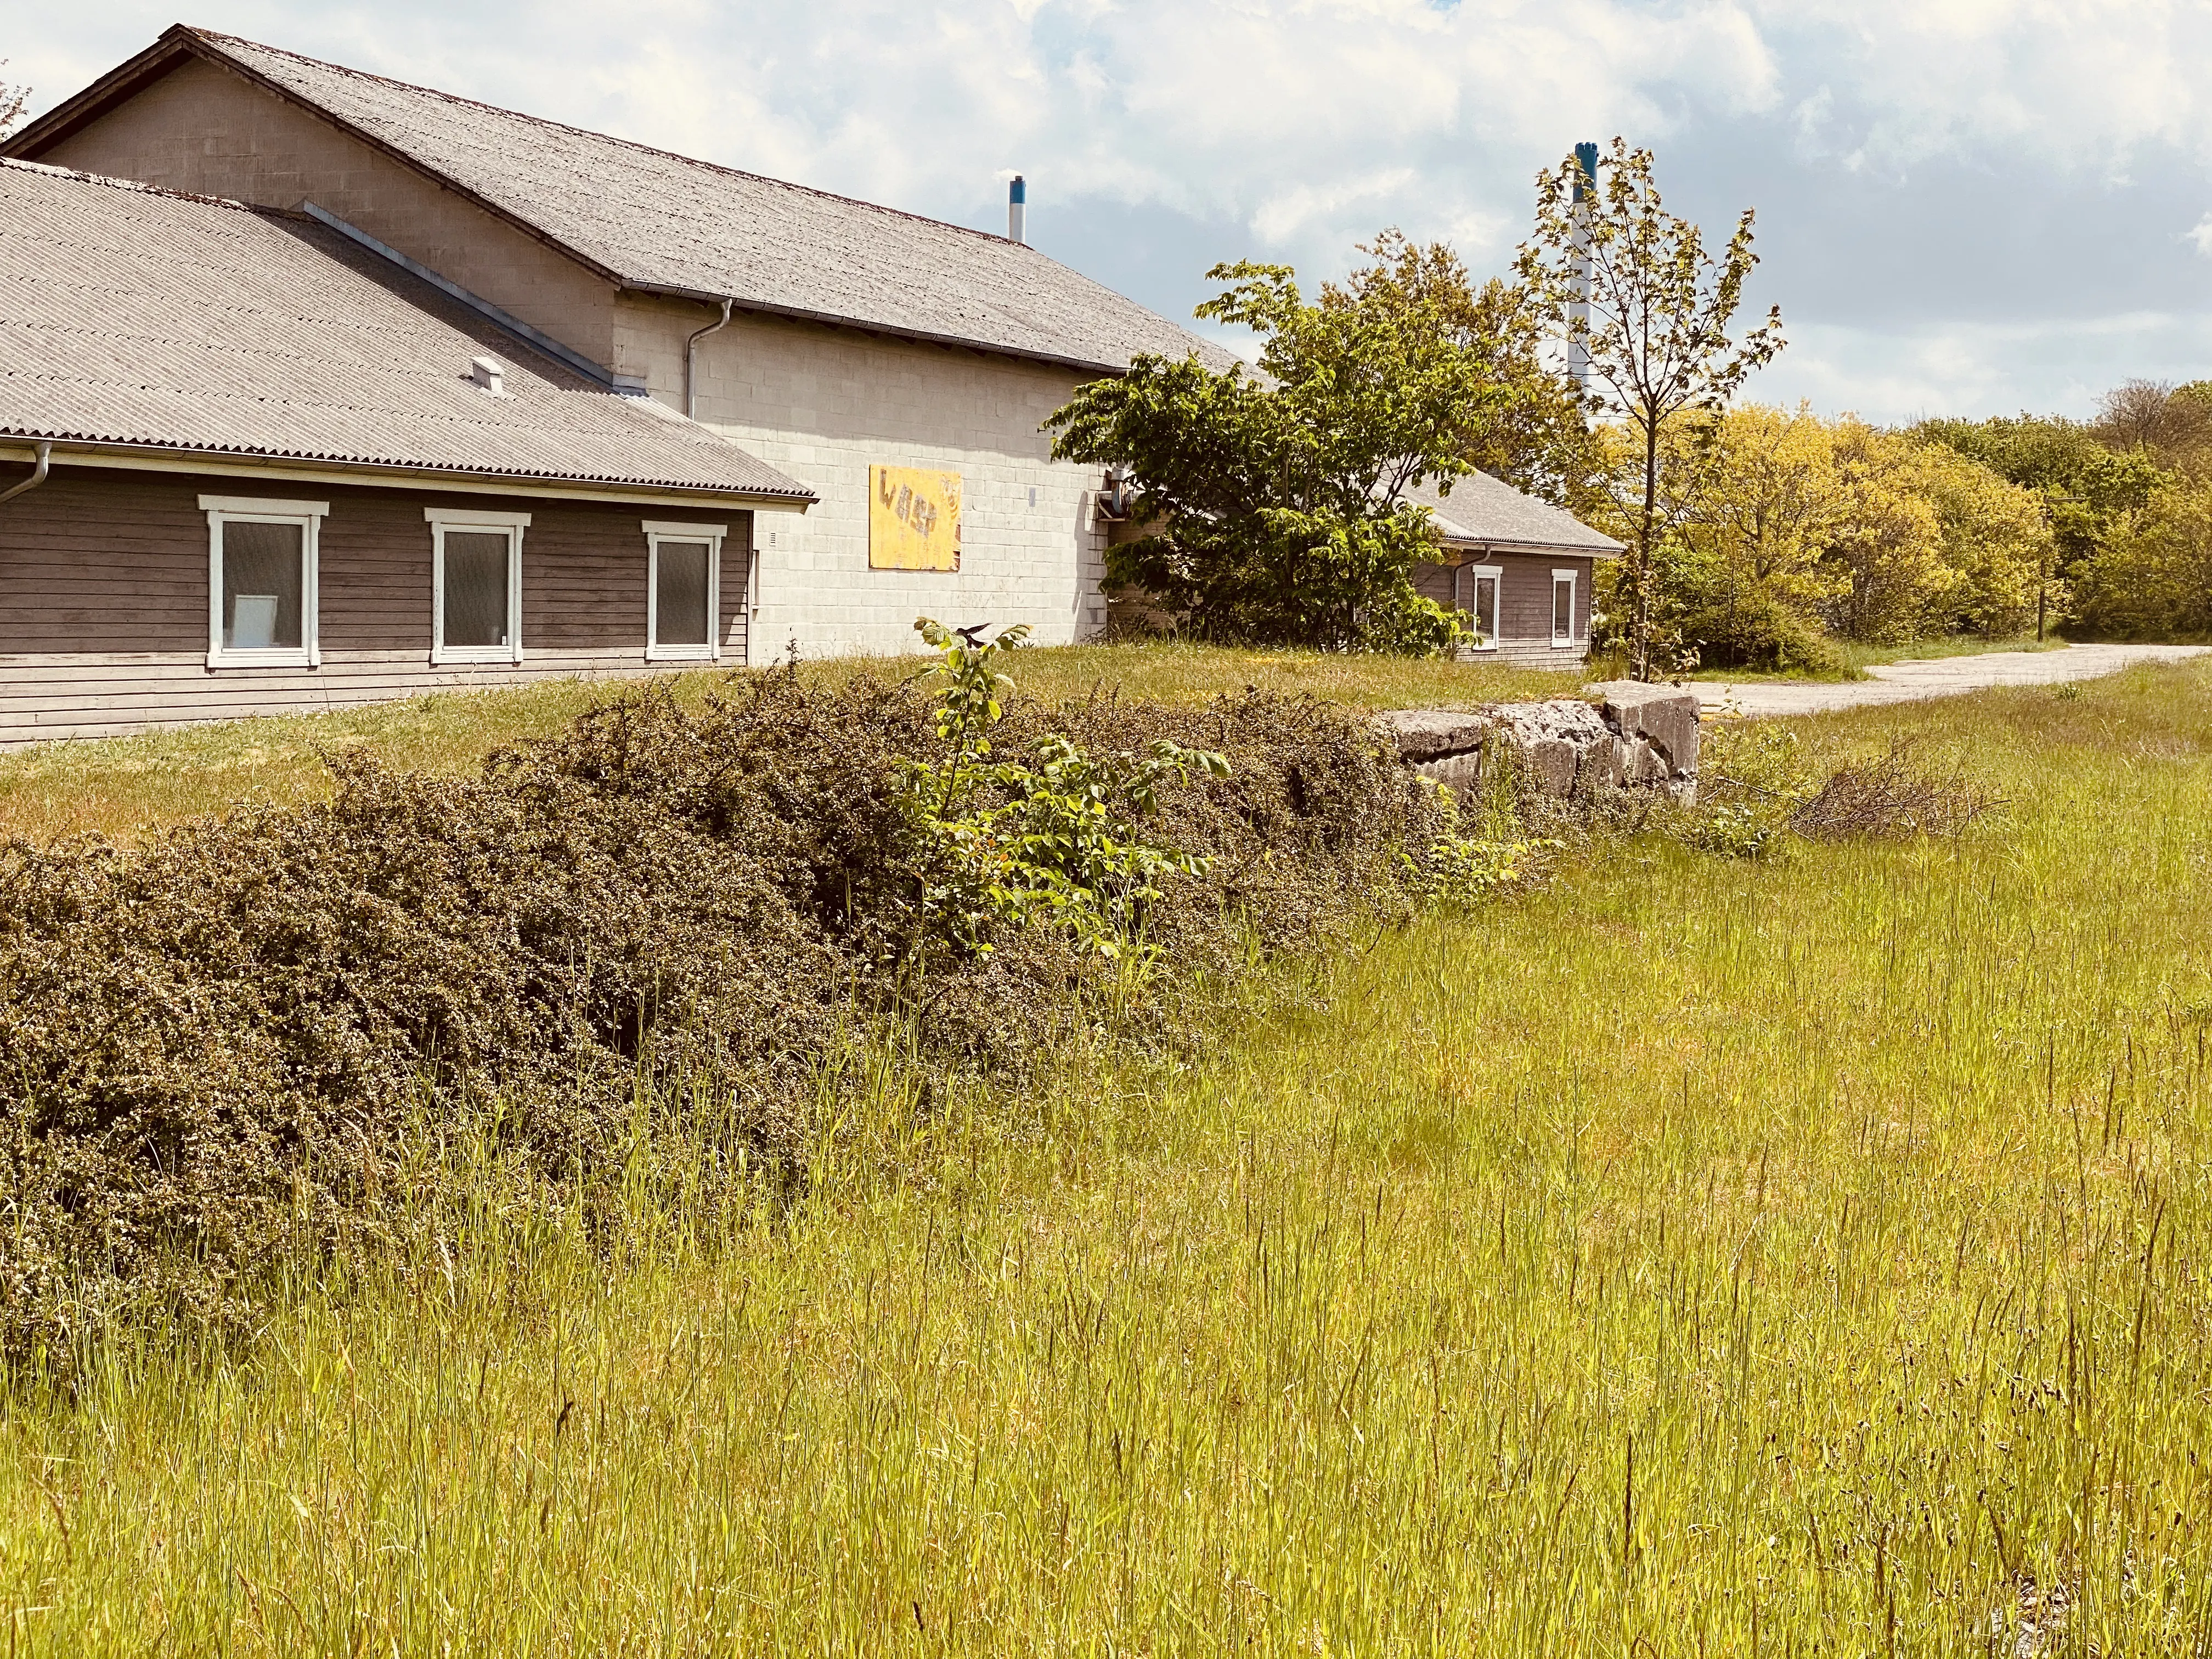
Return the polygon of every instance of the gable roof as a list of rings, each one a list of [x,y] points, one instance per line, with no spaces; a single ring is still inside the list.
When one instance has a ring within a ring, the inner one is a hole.
[[[714,432],[648,401],[609,392],[343,235],[307,217],[27,163],[0,160],[0,435],[201,454],[236,455],[471,478],[527,479],[809,503],[813,493]],[[482,354],[503,362],[505,395],[495,398],[470,382],[471,360]]]
[[[1448,495],[1431,482],[1405,490],[1404,500],[1430,509],[1434,525],[1447,546],[1493,548],[1502,550],[1557,551],[1582,556],[1612,557],[1626,551],[1625,544],[1588,527],[1574,516],[1486,473],[1477,471],[1452,482]]]
[[[22,130],[0,152],[31,159],[191,55],[213,60],[325,118],[629,289],[704,300],[733,299],[740,308],[861,327],[1097,370],[1120,372],[1140,351],[1180,358],[1194,349],[1217,368],[1235,361],[1229,353],[1027,246],[1009,240],[716,165],[293,54],[235,37],[178,25],[150,49]]]

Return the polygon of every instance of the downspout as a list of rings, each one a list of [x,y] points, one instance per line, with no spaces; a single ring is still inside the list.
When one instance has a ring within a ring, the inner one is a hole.
[[[734,303],[732,296],[721,299],[721,314],[717,320],[691,333],[687,338],[684,360],[684,416],[696,420],[696,351],[700,340],[726,327],[730,323]],[[748,613],[744,656],[745,665],[750,666],[753,659],[755,624],[759,614],[758,588],[760,558],[757,526],[750,556],[746,592]]]
[[[687,418],[696,419],[696,353],[701,339],[726,327],[730,321],[734,301],[732,298],[725,297],[721,301],[721,314],[719,319],[690,334],[686,342],[684,366],[684,413]]]
[[[46,482],[49,475],[52,442],[40,440],[35,446],[36,460],[33,471],[28,477],[0,492],[0,503],[3,503],[35,488]]]

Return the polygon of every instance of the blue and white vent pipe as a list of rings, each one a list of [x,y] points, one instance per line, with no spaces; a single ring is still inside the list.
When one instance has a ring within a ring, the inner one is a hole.
[[[1022,175],[1017,174],[1010,180],[1008,201],[1008,239],[1017,243],[1025,243],[1025,181]]]
[[[1589,336],[1591,284],[1589,218],[1597,167],[1598,147],[1595,142],[1578,143],[1574,152],[1578,171],[1573,191],[1573,239],[1572,272],[1574,296],[1571,301],[1567,369],[1578,391],[1586,389],[1589,374]]]

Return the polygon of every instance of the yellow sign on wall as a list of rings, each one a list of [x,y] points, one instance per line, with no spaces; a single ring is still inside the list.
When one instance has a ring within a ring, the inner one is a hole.
[[[933,469],[872,465],[869,516],[869,561],[872,568],[957,572],[960,567],[962,536],[962,475]]]

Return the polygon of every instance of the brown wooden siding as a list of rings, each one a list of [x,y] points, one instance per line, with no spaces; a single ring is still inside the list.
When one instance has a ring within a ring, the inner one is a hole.
[[[0,508],[0,745],[252,714],[347,707],[434,690],[509,684],[552,677],[669,672],[645,661],[647,560],[643,520],[727,524],[720,599],[725,666],[745,662],[751,514],[743,510],[551,501],[526,498],[70,469]],[[319,539],[321,668],[208,667],[208,519],[197,504],[200,494],[328,501]],[[424,507],[530,512],[522,557],[524,664],[430,665],[432,541]]]
[[[1588,556],[1468,553],[1462,560],[1463,566],[1496,566],[1500,571],[1499,642],[1496,651],[1478,653],[1533,667],[1566,667],[1580,661],[1588,653],[1590,591],[1593,562]],[[1554,647],[1551,642],[1553,571],[1573,569],[1577,575],[1574,647]],[[1448,607],[1454,604],[1453,565],[1437,563],[1418,566],[1414,576],[1415,589],[1423,596]],[[1458,607],[1471,613],[1474,599],[1473,577],[1462,575],[1459,582]]]

